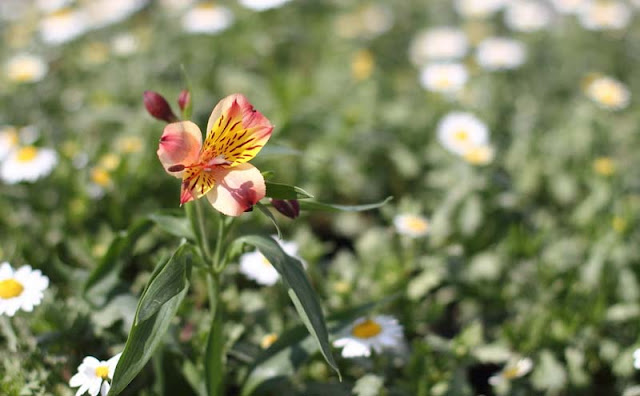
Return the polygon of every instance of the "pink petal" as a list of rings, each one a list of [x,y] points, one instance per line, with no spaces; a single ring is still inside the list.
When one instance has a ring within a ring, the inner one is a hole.
[[[245,129],[251,129],[251,133],[257,136],[257,140],[263,140],[265,144],[273,129],[273,126],[267,118],[255,109],[245,96],[241,94],[232,94],[220,100],[213,110],[209,118],[206,131],[207,135],[210,133],[215,123],[222,114],[230,111],[234,102],[239,106],[242,113],[242,124]]]
[[[170,124],[165,127],[161,138],[157,152],[160,161],[165,169],[170,175],[181,178],[183,167],[197,162],[199,157],[202,144],[202,135],[199,128],[192,121],[184,121]]]
[[[231,168],[227,168],[219,167],[212,172],[217,184],[206,196],[214,208],[226,215],[231,216],[239,216],[254,205],[265,196],[266,189],[264,179],[259,170],[252,165],[247,163],[243,163]]]

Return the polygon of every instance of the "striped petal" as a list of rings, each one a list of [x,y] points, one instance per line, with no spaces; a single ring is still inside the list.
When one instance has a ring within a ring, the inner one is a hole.
[[[171,175],[179,178],[183,177],[183,166],[187,166],[196,163],[199,158],[202,145],[202,135],[200,130],[197,125],[190,121],[185,121],[168,124],[164,129],[162,137],[161,137],[157,154],[165,170]]]
[[[207,194],[207,198],[215,209],[228,216],[238,216],[249,209],[265,196],[266,191],[264,179],[260,171],[251,164],[244,163],[230,168],[220,167],[211,172],[217,181],[213,189]]]
[[[201,167],[196,167],[192,168],[184,169],[183,174],[183,179],[180,198],[180,205],[199,198],[208,193],[214,186],[216,182],[215,175],[214,177],[215,171],[205,170]]]

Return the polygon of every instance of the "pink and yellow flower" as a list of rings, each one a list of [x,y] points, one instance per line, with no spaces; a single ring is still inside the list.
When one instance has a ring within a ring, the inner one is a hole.
[[[191,121],[174,122],[166,126],[162,135],[157,153],[160,160],[167,173],[182,180],[180,200],[181,204],[206,196],[214,208],[228,216],[238,216],[249,209],[265,196],[266,189],[264,179],[259,170],[247,162],[257,155],[271,135],[273,128],[269,120],[254,108],[244,95],[233,94],[221,100],[214,108],[208,121],[206,138],[203,145],[201,130]]]

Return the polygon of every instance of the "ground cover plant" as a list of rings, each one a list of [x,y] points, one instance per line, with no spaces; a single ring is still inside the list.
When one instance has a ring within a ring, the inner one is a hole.
[[[1,0],[0,5],[0,256],[0,395],[615,395],[640,395],[640,253],[637,224],[640,211],[640,112],[636,103],[640,86],[640,3],[636,0],[234,0],[213,3],[189,0]]]

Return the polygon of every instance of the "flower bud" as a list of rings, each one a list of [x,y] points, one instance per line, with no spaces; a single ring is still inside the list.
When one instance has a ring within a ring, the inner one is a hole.
[[[271,202],[272,206],[279,212],[285,216],[294,219],[298,217],[300,213],[300,208],[298,200],[288,200],[272,199]]]
[[[178,119],[173,112],[169,104],[164,97],[156,92],[152,91],[145,91],[143,95],[143,99],[145,107],[150,115],[157,119],[170,123],[177,121]]]
[[[178,104],[180,109],[184,112],[186,108],[190,105],[191,99],[191,95],[189,90],[185,89],[183,89],[180,93],[178,99]]]

